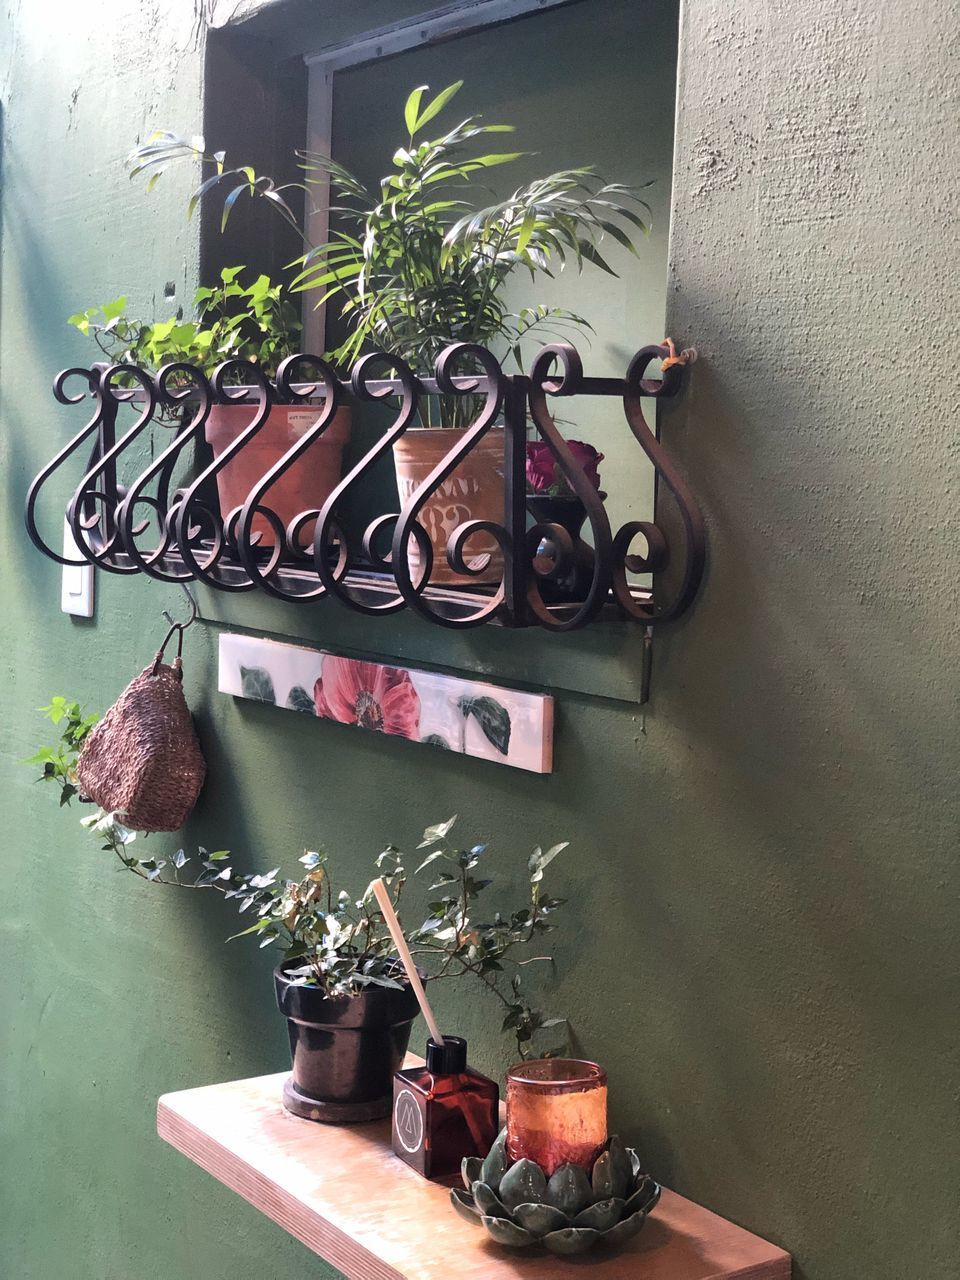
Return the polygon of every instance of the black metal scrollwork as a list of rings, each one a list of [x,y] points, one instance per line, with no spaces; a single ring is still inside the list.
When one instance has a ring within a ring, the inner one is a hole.
[[[422,616],[441,625],[460,628],[480,625],[499,613],[504,600],[504,589],[502,580],[490,598],[481,597],[482,602],[465,616],[453,619],[432,605],[424,593],[429,583],[434,560],[431,540],[419,518],[429,502],[462,461],[495,424],[503,404],[506,382],[498,361],[487,349],[476,344],[456,343],[445,348],[437,358],[435,369],[435,389],[440,395],[482,397],[482,405],[475,420],[411,495],[403,506],[393,537],[391,565],[395,579],[405,603]],[[502,525],[492,521],[474,519],[457,526],[447,538],[446,555],[449,566],[455,573],[468,577],[484,572],[486,565],[474,566],[466,561],[464,554],[467,541],[478,532],[486,532],[494,538],[504,556],[511,552],[510,534]],[[457,364],[477,363],[483,372],[477,375],[468,369],[462,376],[456,376]],[[413,582],[411,544],[415,540],[418,547],[417,582]]]
[[[25,525],[31,541],[47,557],[64,566],[80,566],[90,563],[87,555],[77,559],[64,556],[50,547],[41,534],[37,522],[37,506],[42,489],[67,461],[94,433],[99,433],[88,466],[88,470],[104,450],[104,444],[101,436],[104,420],[104,404],[100,389],[100,368],[96,366],[90,369],[69,368],[60,372],[54,381],[53,392],[59,404],[70,405],[81,403],[89,396],[94,404],[94,413],[77,434],[50,461],[34,478],[28,489],[25,507]],[[87,385],[87,390],[71,396],[65,389],[67,381],[73,378],[83,378]]]
[[[301,538],[307,525],[319,517],[320,509],[308,509],[295,516],[286,529],[267,501],[268,492],[310,447],[330,426],[340,404],[340,385],[334,372],[320,357],[298,354],[286,358],[278,368],[276,390],[283,402],[308,402],[322,393],[323,401],[316,420],[267,471],[249,493],[238,515],[234,529],[235,542],[242,562],[253,583],[274,597],[290,601],[317,600],[326,594],[326,588],[322,582],[312,588],[297,589],[284,586],[278,576],[280,565],[308,561],[309,555],[302,547]],[[259,549],[263,535],[253,533],[253,521],[258,517],[268,523],[274,533],[272,548],[264,564]],[[305,385],[292,382],[293,373],[311,366],[319,375],[319,379]]]
[[[234,359],[224,362],[215,369],[212,380],[216,403],[224,405],[246,405],[253,410],[253,416],[230,444],[202,471],[183,496],[178,506],[174,523],[174,535],[179,552],[195,578],[221,590],[239,592],[253,589],[258,583],[248,572],[217,572],[226,551],[237,552],[235,529],[243,508],[238,507],[223,515],[212,511],[203,502],[202,495],[219,474],[258,433],[266,423],[272,403],[272,388],[259,366],[249,361]],[[282,553],[282,527],[272,511],[268,518],[279,539],[275,550],[276,560]],[[242,375],[245,386],[229,384],[227,378]],[[261,534],[250,534],[247,544],[257,544]],[[205,522],[210,534],[209,539],[202,537]],[[251,387],[256,403],[249,404]]]
[[[136,366],[114,365],[103,370],[99,379],[99,393],[104,409],[104,421],[115,425],[118,407],[139,397],[144,404],[131,427],[119,438],[100,451],[78,486],[67,508],[67,519],[76,544],[92,563],[110,572],[125,574],[138,572],[138,566],[117,563],[114,553],[120,543],[115,516],[124,494],[117,483],[117,460],[151,423],[157,402],[156,388],[149,375]],[[125,383],[134,382],[134,387],[119,385],[121,378]]]
[[[213,402],[213,391],[203,372],[188,363],[176,362],[163,367],[157,375],[156,386],[159,404],[181,416],[173,441],[158,456],[131,484],[117,509],[116,524],[120,541],[132,564],[148,575],[167,582],[185,582],[195,577],[188,569],[168,567],[164,562],[173,540],[173,528],[182,495],[176,495],[173,507],[169,503],[169,490],[174,468],[184,450],[201,435]],[[140,503],[153,510],[160,530],[160,542],[148,552],[141,551],[136,538],[145,530],[145,524],[134,525],[136,509]],[[213,514],[207,510],[205,517],[209,527],[213,520]],[[157,486],[154,495],[146,491],[155,480]]]
[[[379,515],[364,531],[362,548],[358,549],[348,530],[337,521],[337,514],[343,500],[370,472],[376,462],[389,451],[411,425],[418,413],[419,391],[417,380],[404,361],[379,351],[364,356],[353,367],[350,390],[358,401],[382,401],[398,397],[399,405],[395,420],[333,490],[323,507],[316,525],[314,541],[314,562],[317,573],[328,592],[358,611],[372,615],[393,613],[406,607],[407,602],[400,590],[382,600],[368,600],[350,588],[346,576],[361,563],[373,570],[390,576],[392,555],[379,550],[380,539],[400,518],[399,512]],[[394,373],[391,379],[377,380],[372,377],[378,368]],[[330,565],[329,556],[334,547],[337,553],[336,565]]]
[[[567,631],[612,613],[647,625],[672,620],[687,610],[697,592],[705,562],[705,526],[695,499],[644,415],[643,406],[674,395],[682,383],[683,367],[671,344],[647,346],[634,357],[624,379],[587,377],[577,350],[564,342],[543,347],[526,375],[507,376],[488,349],[456,342],[441,352],[431,376],[417,375],[398,357],[377,351],[359,359],[346,383],[319,357],[300,353],[283,361],[272,383],[255,363],[231,358],[208,379],[200,369],[180,362],[153,374],[131,364],[66,369],[54,381],[54,396],[64,406],[93,401],[87,422],[38,474],[27,492],[25,524],[37,549],[61,565],[92,563],[119,574],[141,572],[167,582],[198,580],[220,590],[240,592],[257,588],[284,601],[315,602],[332,595],[347,607],[372,616],[411,610],[434,624],[464,629],[489,622]],[[679,525],[632,519],[613,531],[602,499],[556,426],[550,400],[585,396],[619,397],[629,427],[680,515]],[[379,402],[394,414],[374,443],[317,505],[280,519],[270,493],[330,428],[343,403]],[[449,436],[450,446],[394,510],[360,522],[349,516],[359,491],[384,458],[415,425],[428,396],[458,400],[469,423]],[[316,416],[228,512],[212,497],[219,477],[264,428],[275,405],[308,405]],[[530,430],[546,445],[567,485],[585,509],[589,537],[579,542],[558,522],[530,521],[525,510],[525,447]],[[446,489],[474,450],[487,451],[496,439],[496,516],[462,519],[453,529]],[[81,559],[64,557],[41,535],[37,515],[44,488],[89,441],[93,450],[65,511]],[[172,492],[175,474],[202,444],[219,406],[234,406],[242,426],[186,486]],[[140,439],[155,418],[173,431],[173,438],[143,470]],[[118,437],[118,412],[127,405],[135,419]],[[576,595],[558,597],[556,582],[576,581]],[[630,583],[636,574],[652,575],[655,590]],[[646,376],[655,360],[664,361],[660,378]],[[138,458],[138,475],[120,480]],[[85,382],[84,390],[67,391],[73,381]],[[449,509],[437,518],[438,496]]]
[[[645,420],[642,405],[642,396],[663,397],[676,394],[680,387],[681,366],[670,366],[660,381],[646,379],[644,375],[653,360],[664,358],[664,347],[648,346],[636,354],[627,371],[623,400],[624,412],[631,430],[655,468],[659,479],[671,492],[680,514],[685,534],[684,561],[679,584],[670,600],[653,599],[648,603],[639,603],[630,591],[626,572],[657,574],[667,567],[672,551],[660,524],[646,521],[629,522],[619,529],[614,542],[612,562],[612,586],[619,609],[629,618],[648,623],[669,621],[684,612],[694,598],[702,577],[705,560],[706,535],[702,515],[690,490]],[[647,547],[644,553],[631,556],[628,550],[639,534]]]
[[[543,347],[531,367],[529,399],[531,416],[536,430],[548,446],[572,490],[585,506],[593,538],[594,551],[592,577],[584,599],[559,614],[551,609],[542,597],[536,557],[543,538],[549,539],[555,549],[552,575],[564,574],[573,559],[574,549],[570,535],[560,525],[537,523],[528,531],[526,544],[531,570],[528,582],[527,604],[541,625],[553,630],[570,630],[584,625],[597,616],[609,592],[613,540],[604,504],[593,484],[589,481],[557,429],[547,406],[547,395],[575,396],[583,385],[583,369],[579,355],[570,344],[559,343]],[[558,361],[562,368],[561,378],[550,377],[551,369]]]

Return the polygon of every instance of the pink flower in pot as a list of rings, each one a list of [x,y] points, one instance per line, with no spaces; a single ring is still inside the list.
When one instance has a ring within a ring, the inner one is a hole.
[[[321,717],[371,730],[414,739],[419,737],[420,699],[407,671],[379,664],[327,655],[322,659],[321,676],[315,683],[313,692],[316,714]]]
[[[573,492],[568,481],[548,445],[545,441],[529,441],[526,446],[526,475],[528,492],[556,496],[572,496]],[[596,489],[600,489],[599,463],[604,460],[604,455],[587,442],[567,439],[566,444],[589,481]]]

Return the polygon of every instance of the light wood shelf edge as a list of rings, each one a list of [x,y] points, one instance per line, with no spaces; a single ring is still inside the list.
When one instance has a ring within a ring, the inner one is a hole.
[[[563,1280],[588,1266],[594,1280],[791,1280],[791,1261],[788,1253],[667,1190],[643,1232],[623,1254],[568,1259],[501,1250],[486,1241],[484,1235],[454,1215],[446,1201],[448,1191],[421,1179],[389,1153],[387,1124],[337,1127],[319,1125],[287,1115],[279,1104],[283,1074],[166,1094],[157,1104],[157,1129],[160,1137],[353,1280],[446,1280],[453,1264],[458,1280]]]

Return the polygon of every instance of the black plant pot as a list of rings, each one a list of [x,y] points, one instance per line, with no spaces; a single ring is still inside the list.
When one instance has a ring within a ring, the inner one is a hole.
[[[573,544],[572,562],[560,570],[557,561],[557,549],[548,534],[542,538],[537,552],[537,566],[548,571],[546,575],[537,576],[542,598],[549,603],[584,600],[593,578],[594,550],[579,536],[587,514],[585,505],[579,497],[541,494],[527,494],[526,508],[537,524],[556,524],[569,534]]]
[[[391,1114],[393,1075],[400,1068],[408,1046],[412,1022],[420,1011],[416,997],[408,984],[400,990],[371,986],[355,997],[328,998],[316,987],[297,984],[288,979],[281,964],[274,972],[277,1002],[288,1023],[293,1069],[283,1088],[284,1108],[299,1117],[329,1123],[363,1122]]]

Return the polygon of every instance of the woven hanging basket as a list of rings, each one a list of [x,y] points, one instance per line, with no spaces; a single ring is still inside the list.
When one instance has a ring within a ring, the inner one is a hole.
[[[206,767],[182,687],[182,661],[179,653],[172,665],[163,664],[163,646],[150,666],[135,678],[87,737],[76,766],[81,792],[116,817],[125,827],[142,832],[172,832],[181,828],[195,805],[205,777]]]

